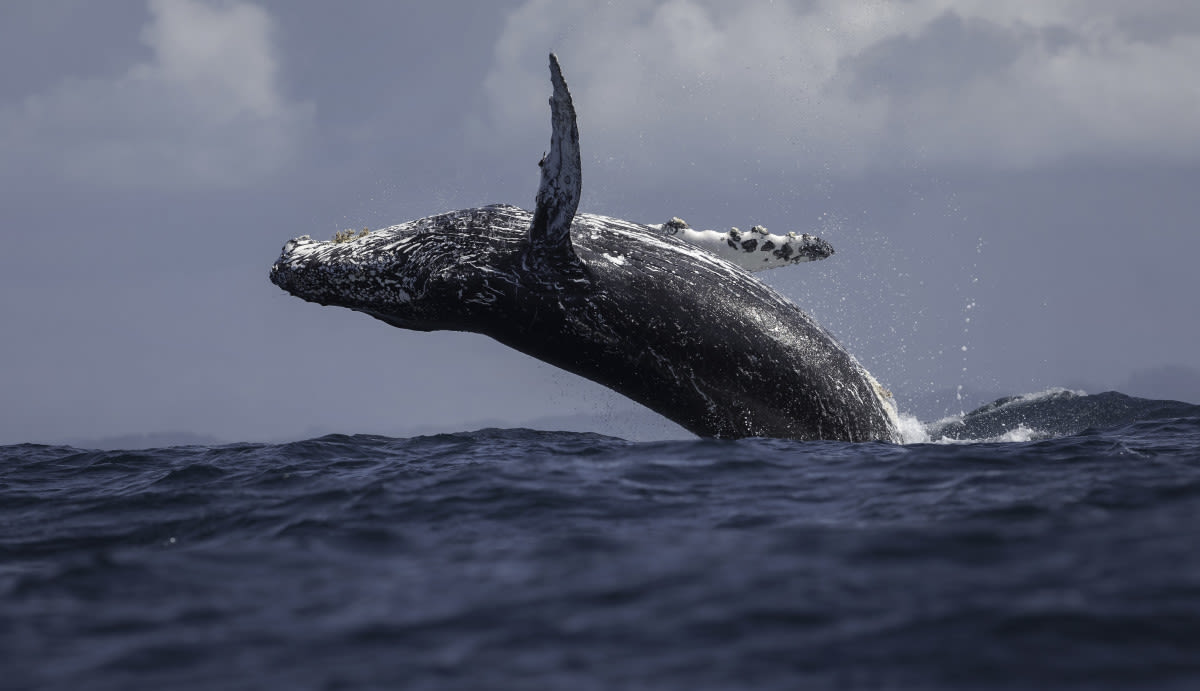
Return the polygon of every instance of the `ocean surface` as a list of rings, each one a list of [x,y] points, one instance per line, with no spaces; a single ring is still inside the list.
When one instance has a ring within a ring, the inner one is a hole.
[[[334,435],[286,444],[236,444],[112,452],[39,445],[0,446],[0,689],[1200,689],[1200,405],[1055,391],[997,401],[965,416],[910,427],[911,445],[698,440],[638,443],[593,434],[497,429],[410,438]]]

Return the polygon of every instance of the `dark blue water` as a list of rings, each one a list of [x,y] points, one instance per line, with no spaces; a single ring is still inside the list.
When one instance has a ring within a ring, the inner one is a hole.
[[[391,688],[701,689],[894,688],[906,689],[1200,688],[1200,405],[1063,394],[999,402],[970,416],[928,427],[934,437],[1033,439],[1020,442],[963,442],[898,445],[755,440],[636,443],[589,434],[494,430],[406,439],[337,435],[301,442],[105,452],[31,445],[0,447],[0,688],[92,689]]]

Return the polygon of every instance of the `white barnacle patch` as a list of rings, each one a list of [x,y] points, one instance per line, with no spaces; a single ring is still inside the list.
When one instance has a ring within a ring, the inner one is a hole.
[[[682,230],[690,229],[690,226],[682,219],[678,217],[673,217],[667,222],[660,226],[665,233],[673,235]]]
[[[602,256],[611,263],[618,266],[622,266],[626,264],[626,258],[620,255],[610,254],[604,253]]]

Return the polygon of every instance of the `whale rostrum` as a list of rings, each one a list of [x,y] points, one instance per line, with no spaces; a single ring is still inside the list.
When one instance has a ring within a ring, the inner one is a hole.
[[[449,212],[323,243],[304,236],[288,241],[271,270],[271,282],[305,301],[350,308],[401,328],[423,331],[454,330],[483,334],[531,356],[611,388],[701,436],[727,438],[758,436],[808,440],[899,441],[897,414],[889,393],[811,317],[749,272],[828,257],[834,251],[826,241],[807,234],[773,234],[760,226],[726,231],[694,230],[679,218],[648,225],[578,211],[583,181],[575,108],[556,56],[550,55],[552,144],[539,163],[542,178],[533,212],[501,204]]]

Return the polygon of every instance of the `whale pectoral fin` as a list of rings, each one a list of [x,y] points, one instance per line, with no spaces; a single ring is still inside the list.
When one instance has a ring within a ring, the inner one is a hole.
[[[703,248],[732,263],[754,272],[825,258],[835,253],[833,247],[826,241],[813,235],[789,233],[785,236],[771,234],[763,226],[755,226],[748,231],[742,231],[735,227],[724,233],[710,230],[693,230],[680,218],[674,218],[660,226],[663,233],[673,236],[690,244]]]
[[[536,198],[536,207],[529,231],[530,250],[544,259],[559,261],[577,261],[571,244],[570,229],[581,197],[581,158],[575,109],[556,56],[550,54],[550,67],[553,93],[549,101],[552,114],[552,137],[550,151],[540,160],[541,182]]]

